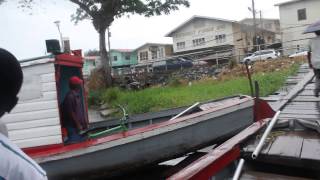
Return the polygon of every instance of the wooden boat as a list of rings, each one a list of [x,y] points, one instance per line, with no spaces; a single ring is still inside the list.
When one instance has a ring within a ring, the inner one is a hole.
[[[19,95],[20,101],[14,110],[3,118],[8,128],[9,138],[19,146],[46,170],[50,180],[102,171],[114,174],[169,159],[215,142],[220,141],[231,136],[245,128],[253,122],[253,98],[246,96],[236,96],[200,104],[197,109],[186,115],[172,120],[168,120],[173,116],[179,113],[180,109],[171,110],[160,112],[162,115],[153,116],[149,114],[140,120],[136,116],[126,123],[129,130],[92,138],[85,141],[73,144],[64,144],[65,135],[60,120],[61,109],[59,107],[68,89],[68,79],[75,75],[82,77],[82,59],[80,51],[74,51],[73,54],[62,54],[23,61],[22,65],[25,78],[23,87]],[[86,105],[85,93],[82,91],[83,104]],[[118,124],[110,123],[104,127],[112,127]],[[85,107],[84,114],[88,118],[88,111]],[[145,117],[152,117],[152,120]]]
[[[167,179],[240,179],[277,179],[286,180],[292,179],[296,180],[315,179],[320,179],[320,142],[319,105],[320,99],[314,96],[313,92],[314,88],[314,83],[312,83],[313,73],[309,72],[302,81],[298,83],[290,93],[275,104],[272,112],[265,102],[261,101],[260,103],[264,103],[266,106],[258,111],[263,112],[269,111],[265,115],[268,117],[254,123],[230,139],[219,146],[211,150],[205,155],[198,159],[169,177]]]

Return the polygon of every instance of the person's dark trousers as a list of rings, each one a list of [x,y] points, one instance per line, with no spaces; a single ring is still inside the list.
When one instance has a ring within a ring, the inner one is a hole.
[[[83,136],[79,135],[76,128],[72,127],[68,126],[70,127],[66,127],[68,136],[68,138],[66,142],[67,143],[74,143],[83,141],[86,139]]]
[[[314,93],[316,97],[319,97],[320,85],[320,69],[314,69],[315,79],[315,86]]]

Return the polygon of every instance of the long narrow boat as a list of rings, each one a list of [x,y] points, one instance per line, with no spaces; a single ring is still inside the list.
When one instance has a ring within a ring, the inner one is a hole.
[[[312,81],[313,76],[313,72],[308,72],[302,81],[298,83],[288,95],[280,99],[273,107],[274,112],[270,111],[271,107],[259,109],[260,113],[268,111],[268,118],[256,122],[216,148],[210,151],[205,155],[169,177],[168,179],[227,179],[274,179],[287,180],[291,179],[295,180],[316,179],[320,179],[320,142],[319,105],[320,99],[313,94],[314,84]],[[277,122],[273,127],[274,122]]]
[[[73,144],[64,144],[65,135],[61,122],[60,114],[62,110],[60,106],[68,89],[68,79],[75,75],[82,77],[82,59],[80,51],[73,51],[73,54],[63,54],[27,60],[21,63],[25,77],[22,89],[19,95],[20,101],[11,114],[6,115],[3,119],[7,126],[9,138],[19,146],[46,170],[50,179],[56,179],[67,178],[71,176],[102,172],[110,175],[166,160],[230,137],[245,128],[253,122],[254,117],[253,108],[254,102],[253,98],[246,96],[236,96],[200,104],[197,109],[186,115],[170,121],[171,117],[179,113],[179,111],[166,111],[163,116],[148,116],[154,118],[148,120],[144,119],[140,122],[137,117],[126,122],[129,130],[121,131],[92,138],[85,141]],[[86,108],[86,92],[82,91],[83,103]],[[84,114],[88,118],[88,109],[84,108]],[[109,124],[108,127],[112,127],[117,124]],[[127,124],[132,123],[131,128]]]

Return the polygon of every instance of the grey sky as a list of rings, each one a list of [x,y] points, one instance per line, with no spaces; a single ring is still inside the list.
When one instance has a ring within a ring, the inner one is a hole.
[[[98,35],[94,29],[90,21],[84,21],[75,26],[70,20],[70,16],[75,10],[76,6],[69,2],[60,0],[56,0],[55,3],[46,1],[47,4],[40,5],[31,11],[24,12],[20,9],[16,8],[15,0],[7,0],[11,2],[0,5],[0,47],[7,49],[17,56],[18,59],[22,59],[45,55],[45,39],[60,38],[57,29],[53,22],[56,20],[61,20],[61,28],[63,35],[69,37],[71,41],[71,48],[87,50],[90,49],[98,49]],[[146,18],[142,16],[133,16],[116,19],[111,27],[112,36],[111,41],[111,48],[133,49],[147,42],[171,43],[172,39],[163,37],[165,34],[189,18],[194,15],[198,15],[214,17],[235,20],[240,20],[244,18],[252,16],[247,7],[251,5],[251,0],[190,0],[191,8],[183,8],[179,11],[174,12],[170,15],[165,15],[156,17]],[[263,17],[268,18],[278,18],[278,8],[273,5],[280,2],[288,1],[286,0],[256,0],[256,8],[263,11]],[[28,14],[32,12],[32,16]]]

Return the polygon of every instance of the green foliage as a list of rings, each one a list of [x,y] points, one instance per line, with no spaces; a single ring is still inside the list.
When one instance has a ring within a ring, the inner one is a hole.
[[[119,95],[120,89],[116,88],[111,88],[107,89],[104,93],[103,91],[102,98],[103,100],[108,103],[111,103],[117,100]]]
[[[93,50],[89,50],[84,53],[86,57],[87,56],[99,56],[100,55],[100,51],[95,49],[91,49]]]
[[[119,104],[124,104],[128,105],[129,113],[133,114],[154,111],[158,111],[164,109],[188,105],[198,101],[203,101],[241,94],[250,94],[250,90],[247,78],[245,77],[238,77],[234,79],[225,81],[220,81],[208,80],[206,81],[194,82],[192,86],[182,85],[171,87],[155,87],[146,89],[139,91],[125,91],[114,88],[105,90],[104,94],[102,97],[103,100],[114,105]],[[260,96],[266,96],[276,91],[282,86],[286,79],[286,77],[296,72],[299,65],[295,65],[289,69],[267,73],[259,73],[254,75],[253,80],[259,81],[260,87]]]
[[[109,27],[115,18],[123,17],[122,16],[130,14],[136,14],[143,15],[147,17],[164,14],[169,14],[171,11],[178,10],[180,5],[183,5],[189,8],[189,4],[188,0],[150,0],[146,1],[140,0],[103,0],[105,1],[97,0],[69,0],[79,6],[76,12],[72,17],[72,18],[76,23],[82,20],[87,19],[92,19],[94,25],[96,29],[99,33],[101,29]]]
[[[182,85],[183,84],[180,79],[176,78],[177,77],[173,77],[169,79],[168,85],[171,87],[177,87]]]
[[[229,69],[231,69],[235,68],[238,64],[236,59],[234,58],[232,58],[229,62]]]
[[[100,105],[101,102],[100,102],[102,98],[100,97],[102,97],[101,94],[103,92],[99,91],[89,91],[88,98],[88,105],[91,106],[96,106]]]

